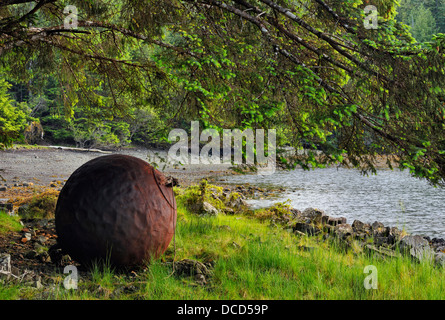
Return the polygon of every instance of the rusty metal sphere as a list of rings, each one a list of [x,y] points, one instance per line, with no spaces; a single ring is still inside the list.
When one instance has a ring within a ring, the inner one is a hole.
[[[141,159],[125,155],[109,155],[99,157],[89,161],[77,169],[69,178],[59,194],[55,214],[56,231],[58,236],[58,243],[64,252],[68,253],[73,259],[83,264],[89,264],[95,261],[104,260],[116,266],[132,266],[142,264],[154,258],[158,258],[167,248],[173,237],[176,223],[176,204],[172,186],[163,174]]]

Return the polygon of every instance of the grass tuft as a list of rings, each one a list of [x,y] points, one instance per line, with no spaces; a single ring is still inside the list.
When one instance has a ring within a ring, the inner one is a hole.
[[[15,215],[11,216],[7,213],[3,211],[0,211],[0,235],[4,235],[9,232],[16,232],[20,231],[23,227],[20,223],[20,217]]]

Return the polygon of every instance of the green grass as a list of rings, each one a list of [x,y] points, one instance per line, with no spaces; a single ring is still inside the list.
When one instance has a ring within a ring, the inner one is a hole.
[[[20,217],[16,216],[11,216],[5,212],[0,210],[0,236],[1,236],[9,232],[14,232],[20,231],[23,227],[20,223]]]
[[[188,212],[182,198],[178,197],[178,218],[175,242],[176,246],[172,243],[163,257],[153,262],[143,270],[135,270],[138,276],[134,277],[129,273],[119,273],[106,266],[93,268],[87,278],[81,278],[77,290],[65,290],[62,284],[65,275],[60,274],[60,281],[53,289],[46,288],[32,291],[26,288],[8,287],[0,289],[0,297],[4,299],[16,299],[20,297],[31,299],[188,299],[326,299],[445,299],[445,273],[443,269],[427,263],[417,263],[406,257],[384,259],[364,253],[359,250],[346,250],[332,241],[323,241],[321,237],[296,236],[280,227],[271,227],[267,220],[260,220],[248,215],[219,215],[215,217],[204,217],[195,215]],[[192,277],[172,275],[172,265],[164,262],[173,260],[178,261],[185,258],[198,260],[205,263],[212,262],[214,267],[206,285],[199,285]],[[364,273],[364,268],[369,265],[375,266],[377,271],[378,289],[365,289],[364,280],[369,274]],[[303,250],[301,246],[311,247],[311,250]]]

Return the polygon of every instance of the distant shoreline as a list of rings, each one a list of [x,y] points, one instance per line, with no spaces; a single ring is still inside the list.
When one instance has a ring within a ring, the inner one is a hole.
[[[83,149],[64,146],[59,147],[55,146],[38,146],[16,145],[9,149],[0,151],[0,175],[6,180],[4,183],[12,182],[12,180],[18,180],[22,182],[31,182],[38,185],[48,186],[53,180],[66,180],[81,165],[94,158],[108,154],[125,154],[134,156],[150,162],[149,157],[155,157],[159,154],[161,158],[167,156],[167,149],[152,149],[136,146],[127,147],[119,150],[115,150]],[[204,178],[236,174],[231,168],[231,165],[215,164],[186,164],[175,166],[166,166],[162,161],[158,161],[157,165],[159,170],[178,179],[180,185],[189,185],[195,183]],[[375,165],[376,169],[383,169],[388,168],[387,162],[388,156],[376,156],[377,161]],[[397,164],[392,161],[394,169],[398,167]]]

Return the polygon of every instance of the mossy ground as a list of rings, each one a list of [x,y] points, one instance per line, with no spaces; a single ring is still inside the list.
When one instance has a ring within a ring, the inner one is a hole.
[[[16,216],[11,216],[6,213],[2,211],[0,211],[0,237],[10,232],[17,232],[21,230],[23,226],[20,223],[20,217]]]
[[[21,218],[28,219],[50,219],[54,218],[55,209],[59,193],[59,191],[52,189],[48,189],[41,193],[19,199],[14,203],[15,206],[20,207],[22,206],[22,210],[19,210],[19,214]]]
[[[53,281],[37,288],[11,283],[4,283],[0,288],[0,299],[132,299],[191,299],[195,300],[212,299],[285,299],[344,299],[348,300],[365,299],[445,299],[445,270],[428,263],[417,263],[406,257],[384,259],[364,252],[353,246],[347,249],[330,240],[325,240],[321,237],[298,236],[279,224],[271,224],[271,220],[284,215],[284,205],[268,210],[253,212],[240,212],[228,215],[222,213],[215,216],[197,215],[189,210],[190,200],[201,195],[198,185],[190,189],[176,189],[178,210],[177,226],[175,239],[162,257],[143,268],[120,273],[109,267],[98,267],[80,272],[77,289],[64,289],[63,282],[67,275],[57,268],[51,276]],[[212,266],[204,284],[197,281],[193,276],[174,274],[172,262],[183,259],[193,259]],[[374,266],[377,289],[367,289],[365,283],[370,273],[365,273],[367,266]]]

